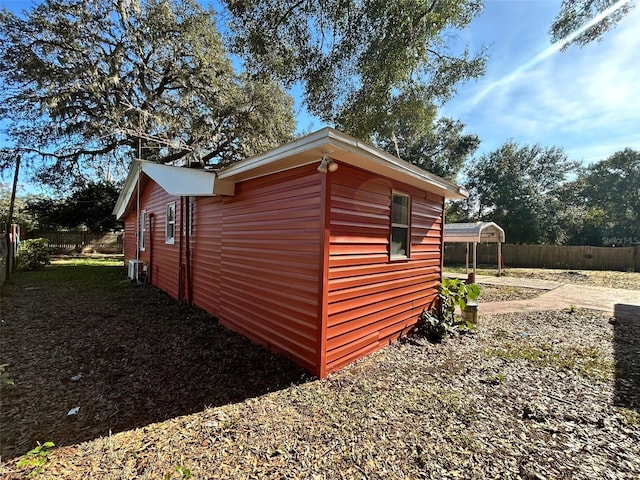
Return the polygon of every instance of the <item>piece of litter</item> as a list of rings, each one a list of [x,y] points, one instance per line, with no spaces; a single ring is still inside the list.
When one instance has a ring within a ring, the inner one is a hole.
[[[71,408],[67,414],[69,416],[78,414],[80,407],[79,405],[78,407]]]
[[[79,375],[76,375],[72,377],[71,376],[71,380],[75,382],[80,380],[82,376],[82,374],[77,374]]]
[[[521,333],[520,336],[524,338],[530,337],[529,336],[529,334],[525,333]]]

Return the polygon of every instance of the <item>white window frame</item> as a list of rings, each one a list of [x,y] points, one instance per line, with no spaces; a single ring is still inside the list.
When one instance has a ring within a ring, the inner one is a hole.
[[[145,251],[146,247],[146,237],[147,227],[146,229],[147,214],[146,210],[141,210],[140,213],[139,237],[139,243],[140,251]]]
[[[411,196],[403,192],[396,191],[392,191],[391,200],[391,226],[389,250],[390,260],[402,260],[410,258],[411,230],[410,219],[411,221]],[[406,223],[394,223],[394,196],[406,198],[407,202]],[[406,232],[406,246],[404,254],[393,254],[393,247],[394,229],[404,229]]]
[[[176,220],[176,202],[174,201],[166,204],[165,219],[165,244],[175,244]],[[170,214],[171,210],[173,213],[172,217]]]

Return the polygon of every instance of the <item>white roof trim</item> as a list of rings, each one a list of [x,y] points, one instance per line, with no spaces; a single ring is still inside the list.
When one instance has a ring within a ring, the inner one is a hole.
[[[365,169],[378,174],[390,177],[421,188],[435,191],[448,199],[459,199],[468,197],[468,192],[463,188],[375,147],[369,145],[330,127],[328,127],[303,137],[263,154],[252,157],[222,169],[218,173],[219,179],[234,179],[245,180],[282,170],[277,167],[278,162],[301,153],[317,149],[318,153],[317,159],[312,160],[319,162],[323,151],[329,153],[335,160]],[[288,168],[292,168],[313,162],[307,159]],[[259,168],[261,173],[251,174]]]
[[[140,173],[143,173],[157,183],[168,193],[173,196],[213,196],[216,177],[214,173],[182,167],[169,166],[145,161],[135,160],[132,164],[124,186],[112,213],[119,219],[125,214],[128,207],[136,190]]]
[[[468,196],[468,192],[463,188],[407,162],[330,127],[327,127],[260,155],[251,157],[222,169],[217,174],[181,167],[176,167],[136,160],[132,164],[127,179],[113,212],[118,219],[122,218],[130,207],[133,195],[135,194],[140,173],[144,173],[170,194],[176,196],[192,196],[233,195],[235,183],[318,162],[326,152],[339,163],[348,164],[371,172],[424,190],[431,191],[448,199],[460,199]]]
[[[505,234],[503,229],[493,222],[477,222],[475,223],[459,223],[445,224],[444,229],[444,243],[505,243]]]

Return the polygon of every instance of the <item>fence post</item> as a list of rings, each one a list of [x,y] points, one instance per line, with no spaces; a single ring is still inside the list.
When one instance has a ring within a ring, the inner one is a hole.
[[[636,272],[640,272],[640,243],[636,243],[634,246],[633,258],[634,260],[634,269]]]

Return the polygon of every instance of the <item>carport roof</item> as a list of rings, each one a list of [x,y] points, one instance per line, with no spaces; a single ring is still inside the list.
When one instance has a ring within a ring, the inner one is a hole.
[[[476,222],[474,223],[459,223],[445,224],[444,231],[444,243],[505,243],[505,234],[503,229],[493,222]]]

